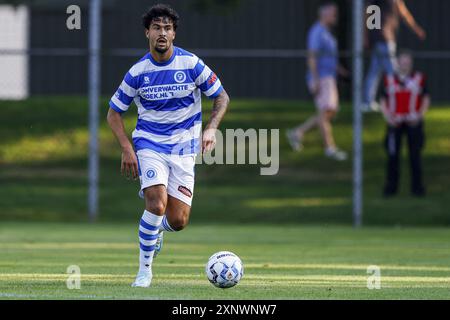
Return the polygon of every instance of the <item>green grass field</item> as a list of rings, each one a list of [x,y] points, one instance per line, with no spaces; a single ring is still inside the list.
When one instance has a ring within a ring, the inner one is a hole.
[[[320,137],[317,131],[306,137],[304,152],[292,153],[284,137],[284,130],[306,119],[314,111],[310,103],[291,101],[265,101],[233,100],[221,128],[280,128],[280,170],[276,176],[259,176],[260,165],[200,165],[196,167],[196,183],[192,222],[221,223],[253,222],[285,224],[289,223],[310,224],[351,224],[351,162],[337,163],[324,157]],[[86,221],[87,175],[87,99],[76,97],[47,98],[36,98],[22,102],[0,102],[2,113],[0,120],[0,220],[45,221]],[[364,148],[364,221],[366,225],[437,226],[450,225],[450,214],[447,203],[450,192],[450,107],[434,105],[427,117],[426,129],[427,141],[424,157],[425,178],[429,197],[417,200],[409,195],[409,179],[406,153],[403,162],[401,193],[397,198],[386,200],[381,197],[384,175],[385,154],[381,145],[384,134],[384,122],[379,114],[365,115]],[[100,145],[101,149],[100,196],[100,221],[135,222],[142,209],[142,202],[137,198],[138,181],[127,181],[119,174],[120,150],[106,123],[106,106],[101,111]],[[335,131],[338,144],[350,153],[352,144],[352,114],[349,104],[344,104],[336,122]],[[125,117],[128,132],[132,131],[136,118],[134,106]],[[208,101],[205,105],[205,119],[212,107]]]
[[[192,225],[184,232],[166,235],[164,251],[155,259],[153,286],[147,289],[129,287],[137,268],[136,225],[110,224],[99,225],[36,223],[25,224],[7,223],[0,226],[0,299],[7,299],[173,299],[432,299],[450,299],[450,258],[449,251],[450,235],[447,229],[388,229],[372,228],[356,231],[346,227],[252,226],[240,226]],[[208,282],[204,273],[204,266],[210,254],[223,249],[234,251],[241,257],[245,266],[245,274],[240,284],[230,289],[217,289]],[[78,265],[81,270],[81,290],[69,290],[66,286],[66,268],[70,265]],[[381,290],[368,290],[367,285],[367,269],[368,265],[378,265],[381,269]]]
[[[424,154],[425,178],[429,195],[422,200],[409,196],[406,154],[403,163],[401,192],[398,197],[387,200],[381,197],[384,174],[384,152],[381,146],[385,125],[379,114],[366,114],[364,137],[364,229],[351,229],[351,162],[336,163],[323,157],[319,134],[315,132],[307,136],[303,153],[292,153],[284,138],[284,130],[304,120],[314,110],[309,103],[290,101],[263,101],[233,100],[222,128],[280,128],[280,172],[275,176],[260,176],[258,165],[209,166],[199,165],[196,169],[196,186],[190,227],[181,233],[167,235],[164,252],[156,259],[154,286],[148,290],[134,290],[129,286],[136,271],[137,247],[137,225],[144,205],[137,196],[138,182],[124,180],[119,173],[119,149],[105,122],[106,107],[102,109],[100,132],[101,159],[100,186],[100,214],[97,224],[87,224],[87,114],[86,99],[78,97],[42,97],[20,102],[0,102],[0,263],[0,299],[93,298],[171,298],[175,299],[220,298],[274,299],[279,298],[311,299],[322,298],[349,298],[353,299],[450,298],[450,211],[447,206],[450,195],[450,107],[433,105],[426,122],[427,144]],[[208,257],[218,250],[233,250],[242,258],[246,267],[243,281],[235,289],[217,290],[207,282],[203,270]],[[334,127],[338,144],[347,151],[352,151],[351,108],[344,104]],[[82,290],[68,290],[65,285],[68,265],[79,265],[82,272]],[[367,290],[368,265],[381,266],[382,290]],[[134,110],[125,116],[127,129],[131,132],[135,119]],[[206,102],[206,118],[212,105]]]

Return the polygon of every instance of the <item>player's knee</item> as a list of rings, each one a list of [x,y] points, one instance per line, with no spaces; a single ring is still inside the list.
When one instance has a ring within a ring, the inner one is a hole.
[[[335,117],[336,113],[334,110],[327,110],[326,112],[325,110],[324,116],[326,119],[326,120],[330,121]]]
[[[167,204],[167,199],[165,198],[163,193],[159,192],[155,192],[155,189],[144,189],[145,206],[147,210],[153,213],[158,215],[162,215],[165,213]]]
[[[176,231],[180,231],[184,229],[187,225],[189,221],[189,219],[188,215],[184,214],[181,214],[171,221],[170,222],[171,227]]]
[[[157,215],[162,215],[165,213],[166,209],[166,205],[164,201],[163,200],[149,197],[147,198],[146,196],[146,210],[147,210]]]

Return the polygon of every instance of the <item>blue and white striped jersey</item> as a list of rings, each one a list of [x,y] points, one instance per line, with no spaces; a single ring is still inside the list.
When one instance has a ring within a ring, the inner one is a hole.
[[[171,58],[163,63],[159,63],[148,53],[141,59],[127,72],[123,81],[109,102],[109,107],[122,114],[127,111],[133,100],[138,108],[138,118],[136,127],[132,135],[135,150],[150,149],[160,153],[169,154],[194,154],[200,152],[201,116],[201,92],[211,98],[217,97],[223,89],[220,81],[214,72],[195,55],[178,47],[174,47],[174,52]]]

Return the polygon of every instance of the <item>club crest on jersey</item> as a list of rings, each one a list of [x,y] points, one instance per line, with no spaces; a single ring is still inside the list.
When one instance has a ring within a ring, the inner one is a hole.
[[[146,171],[146,176],[150,179],[152,179],[156,177],[156,171],[154,169],[150,169]]]
[[[178,83],[183,83],[186,79],[186,74],[182,71],[177,71],[174,75],[174,80]]]
[[[146,84],[150,82],[150,80],[148,76],[144,76],[144,83],[146,83]]]

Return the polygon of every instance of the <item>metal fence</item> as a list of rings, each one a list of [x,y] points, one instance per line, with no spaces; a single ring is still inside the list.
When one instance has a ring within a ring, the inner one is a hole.
[[[309,99],[305,84],[305,45],[308,28],[314,21],[319,0],[283,0],[275,2],[268,0],[245,0],[233,2],[226,10],[211,9],[199,12],[194,0],[176,1],[168,1],[178,10],[182,18],[177,35],[176,44],[197,54],[216,70],[233,97],[300,99]],[[0,61],[3,71],[9,64],[8,60],[16,59],[24,71],[14,79],[4,76],[0,82],[0,92],[19,90],[20,86],[28,95],[73,94],[87,94],[88,32],[88,1],[79,1],[82,11],[82,30],[68,30],[65,23],[67,18],[66,8],[72,1],[33,1],[30,6],[13,9],[23,14],[21,26],[17,27],[17,15],[13,18],[16,24],[0,19],[2,26],[0,48]],[[102,16],[101,70],[102,94],[109,95],[113,92],[130,66],[146,52],[146,44],[140,19],[142,14],[154,1],[133,0],[103,1]],[[417,68],[425,72],[429,78],[429,85],[434,101],[450,101],[450,91],[446,89],[446,78],[450,71],[450,22],[445,18],[450,9],[450,2],[445,0],[411,0],[406,3],[420,24],[426,29],[429,38],[424,42],[418,41],[413,34],[404,27],[400,29],[398,48],[407,48],[415,51]],[[339,40],[343,63],[351,67],[349,56],[352,44],[351,21],[351,0],[338,1],[341,13],[340,24],[336,31]],[[351,98],[350,85],[343,83],[343,98]],[[4,37],[15,38],[19,33],[22,43],[3,41]],[[2,6],[0,11],[9,10]]]

